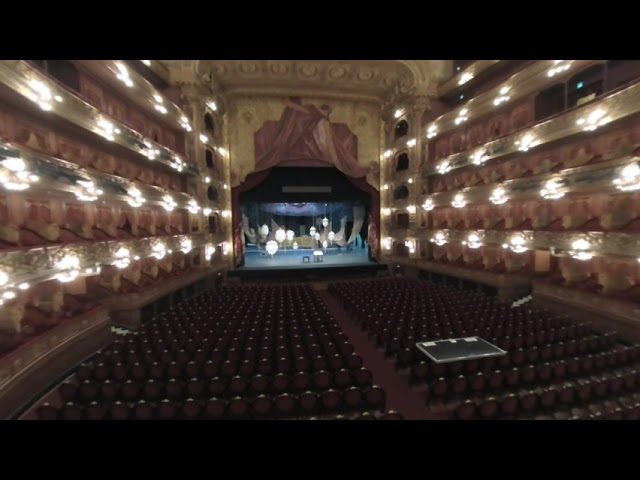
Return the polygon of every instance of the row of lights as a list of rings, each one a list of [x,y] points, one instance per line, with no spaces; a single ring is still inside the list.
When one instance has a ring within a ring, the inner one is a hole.
[[[15,291],[16,289],[21,290],[28,290],[30,287],[29,283],[25,282],[22,282],[18,284],[11,283],[8,275],[4,272],[0,270],[0,288],[3,288],[4,290],[0,299],[0,305],[2,305],[4,300],[10,300],[16,298],[17,295]]]
[[[613,182],[617,189],[624,191],[633,191],[640,190],[640,165],[633,163],[626,166],[621,170],[619,178],[614,179]],[[561,198],[566,194],[567,189],[563,181],[559,179],[552,178],[545,182],[539,193],[544,199],[553,200]],[[489,199],[493,204],[500,205],[506,203],[509,199],[508,193],[504,187],[499,186],[493,190]],[[450,205],[455,208],[464,208],[467,204],[464,194],[458,193],[454,197]],[[432,198],[428,197],[422,206],[425,211],[430,211],[435,208],[435,204]],[[387,216],[391,215],[392,211],[389,207],[382,209],[383,215]],[[416,213],[416,207],[411,205],[406,208],[409,213]]]
[[[39,177],[31,172],[24,161],[20,158],[14,157],[3,159],[0,163],[0,183],[5,189],[15,191],[22,191],[28,189],[31,185],[39,180]]]
[[[37,104],[43,111],[51,111],[55,102],[59,103],[63,102],[62,96],[53,94],[49,86],[40,80],[33,79],[27,82],[31,90],[27,93],[27,97]],[[98,125],[99,133],[105,138],[111,141],[115,141],[115,135],[121,133],[120,129],[114,126],[112,122],[103,118],[98,118]],[[125,65],[117,62],[116,67],[118,71],[116,75],[127,87],[133,87],[134,84]],[[162,114],[168,113],[162,96],[156,93],[153,96],[155,102],[154,108]],[[180,119],[180,126],[188,132],[192,132],[193,130],[187,117],[182,115]],[[146,153],[150,159],[160,152],[152,149],[150,153]],[[215,102],[210,102],[207,104],[213,111],[217,108]],[[177,165],[173,167],[180,171],[183,168]]]
[[[130,88],[134,86],[134,83],[130,76],[128,69],[123,63],[118,62],[116,65],[117,70],[116,77],[123,82],[126,86]],[[154,109],[163,114],[167,114],[168,110],[164,104],[164,97],[158,93],[153,94],[154,102]],[[180,120],[180,124],[187,132],[191,132],[192,130],[188,120],[185,116],[181,116]],[[141,60],[141,62],[147,66],[151,66],[151,62],[148,60]]]
[[[596,109],[584,117],[579,118],[575,123],[582,127],[584,131],[593,131],[600,127],[605,125],[611,121],[604,109]],[[530,149],[543,143],[529,132],[514,142],[519,151],[526,152]],[[488,152],[484,148],[475,152],[469,157],[469,161],[473,164],[478,165],[484,164],[489,158]],[[449,160],[443,160],[435,166],[438,174],[446,174],[453,168]]]
[[[637,161],[622,168],[619,177],[613,180],[613,184],[621,191],[631,191],[640,190],[640,166]],[[567,192],[566,186],[562,179],[557,178],[553,178],[546,181],[538,194],[545,199],[552,200],[562,198]],[[493,204],[500,205],[506,203],[509,199],[506,189],[502,186],[498,186],[492,192],[489,199]],[[468,204],[463,193],[457,193],[451,203],[454,208],[463,208]],[[430,211],[435,208],[435,204],[432,198],[427,198],[422,206],[425,211]],[[384,215],[391,215],[391,209],[387,208],[382,210]],[[407,209],[410,213],[415,213],[415,206],[408,206]],[[384,190],[390,187],[385,183]]]
[[[82,275],[89,276],[100,274],[102,268],[98,265],[84,269],[80,268],[81,261],[77,254],[69,253],[54,263],[55,272],[54,278],[64,284],[75,280]],[[0,269],[0,287],[3,291],[0,300],[0,305],[6,300],[14,299],[17,295],[16,290],[27,291],[30,287],[29,282],[12,283],[8,274]],[[132,255],[130,249],[121,246],[114,254],[113,259],[109,264],[121,269],[125,269],[134,261],[140,260],[140,255]],[[171,254],[172,250],[167,248],[165,242],[158,241],[153,244],[150,256],[160,260],[164,259],[167,254]],[[193,250],[193,241],[189,238],[183,238],[180,242],[179,251],[186,254]],[[209,261],[217,249],[213,244],[208,243],[204,247],[205,256]],[[231,249],[227,241],[222,243],[223,254],[228,255]]]
[[[96,186],[94,182],[89,180],[77,180],[79,187],[75,193],[76,197],[79,201],[90,202],[96,201],[104,192]],[[126,191],[128,194],[127,203],[131,206],[135,208],[139,207],[147,201],[134,185]],[[170,195],[167,194],[162,197],[162,205],[165,210],[169,211],[173,211],[178,205]],[[0,172],[0,181],[4,187],[10,190],[23,190],[28,187],[28,184],[23,184],[18,188],[14,182],[4,182],[1,170]],[[187,201],[185,208],[191,213],[196,214],[201,208],[193,198]],[[226,211],[222,211],[223,216],[228,216]],[[204,210],[211,213],[211,208]]]
[[[575,123],[586,132],[591,132],[609,123],[611,119],[603,108],[597,108],[584,117],[579,118]],[[531,133],[526,133],[513,143],[519,151],[526,152],[530,149],[543,143]],[[469,157],[469,161],[473,164],[478,165],[482,165],[485,161],[489,159],[488,153],[484,150],[480,150],[481,153],[476,152]],[[440,174],[448,173],[452,168],[450,160],[442,160],[436,167],[436,171]]]
[[[26,190],[34,183],[39,181],[39,177],[31,172],[24,160],[19,157],[11,157],[0,161],[0,185],[7,190],[18,191],[22,191]],[[79,201],[90,202],[96,201],[104,193],[102,189],[98,188],[96,184],[93,180],[78,180],[75,193],[76,197]],[[131,206],[136,208],[141,206],[147,201],[140,191],[135,185],[131,185],[127,190],[127,203]],[[162,198],[162,205],[168,211],[174,210],[178,205],[170,194],[165,194]],[[192,197],[187,202],[185,207],[192,213],[197,213],[201,208]],[[231,212],[223,211],[223,216],[228,216]],[[224,183],[223,188],[228,190],[228,185]],[[210,178],[207,177],[205,183],[210,183]],[[210,212],[212,209],[205,209]]]
[[[619,191],[631,191],[640,190],[640,166],[637,161],[627,165],[620,169],[618,176],[612,182]],[[553,200],[561,198],[568,192],[566,181],[560,177],[556,177],[545,181],[538,194],[544,199]],[[508,191],[502,186],[497,186],[491,193],[489,200],[494,204],[498,205],[506,203],[509,199]],[[467,203],[463,193],[459,193],[455,195],[451,205],[456,208],[463,208]],[[428,197],[423,205],[424,210],[428,211],[432,210],[435,206],[434,200]]]
[[[104,138],[110,141],[115,141],[115,135],[121,134],[121,130],[110,121],[102,117],[97,120],[98,133]],[[144,147],[141,152],[144,155],[151,161],[155,160],[162,152],[152,144],[150,140],[143,141]],[[180,172],[185,168],[186,164],[178,155],[173,155],[173,157],[169,164],[170,167]]]
[[[27,83],[32,90],[26,95],[44,111],[50,111],[53,109],[54,101],[60,103],[64,100],[60,95],[53,95],[49,87],[39,80],[31,80]]]
[[[532,234],[526,235],[520,232],[515,232],[510,236],[508,241],[502,244],[502,248],[519,254],[529,251],[532,241]],[[584,238],[578,238],[571,242],[571,248],[567,253],[573,258],[578,260],[585,261],[592,259],[594,255],[593,248],[590,242]],[[460,243],[473,249],[477,249],[484,245],[484,231],[470,232]],[[447,230],[436,232],[429,242],[442,246],[449,242],[449,235]]]
[[[555,60],[553,66],[546,72],[549,78],[564,72],[569,69],[571,65],[571,61],[561,60]],[[511,89],[511,85],[503,85],[500,89],[497,97],[493,101],[493,105],[497,107],[507,102],[512,98],[509,94]],[[459,111],[458,115],[454,120],[455,125],[459,125],[467,121],[469,112],[467,106]],[[437,126],[438,119],[427,128],[427,138],[434,138],[437,134]],[[458,81],[458,85],[462,85],[474,78],[474,74],[467,72],[462,75]],[[463,97],[461,94],[461,100]]]

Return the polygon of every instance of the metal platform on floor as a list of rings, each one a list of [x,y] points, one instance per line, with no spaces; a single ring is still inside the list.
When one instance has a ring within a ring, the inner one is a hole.
[[[436,363],[445,363],[505,355],[507,352],[479,337],[478,336],[461,338],[445,339],[435,341],[421,342],[416,344],[417,348]]]

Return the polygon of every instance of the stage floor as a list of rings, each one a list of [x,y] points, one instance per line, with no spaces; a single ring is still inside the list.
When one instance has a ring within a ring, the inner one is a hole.
[[[337,249],[327,249],[324,254],[322,262],[314,262],[313,249],[283,250],[278,250],[272,259],[270,255],[253,250],[246,251],[244,258],[245,262],[243,267],[238,267],[237,270],[263,270],[284,269],[288,270],[295,269],[313,269],[343,267],[370,265],[376,265],[376,263],[369,260],[367,249],[355,247],[350,252],[342,249],[339,253]],[[303,263],[303,257],[309,257],[309,263]]]

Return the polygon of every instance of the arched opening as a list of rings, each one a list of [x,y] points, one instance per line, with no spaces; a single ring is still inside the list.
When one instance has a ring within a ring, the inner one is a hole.
[[[561,112],[565,110],[565,84],[556,84],[539,93],[535,99],[535,120],[539,121]]]
[[[568,108],[590,101],[601,95],[604,90],[604,74],[605,68],[603,64],[598,64],[590,67],[578,73],[571,78],[567,84],[568,90]]]
[[[410,169],[409,168],[409,157],[407,153],[401,153],[397,158],[396,170],[397,172]]]
[[[207,112],[204,116],[204,126],[205,130],[213,134],[214,132],[214,124],[213,115]]]
[[[215,164],[213,152],[211,150],[207,149],[205,152],[205,158],[206,166],[209,168],[214,168]]]
[[[214,214],[208,217],[208,229],[209,233],[217,233],[218,231],[219,223],[218,214]]]
[[[406,229],[408,229],[410,224],[410,218],[408,213],[398,213],[396,216],[396,224],[397,228]]]
[[[217,189],[213,186],[209,186],[207,190],[207,196],[209,200],[213,201],[217,201],[218,199],[218,193]]]
[[[75,66],[69,60],[47,60],[47,69],[49,74],[54,78],[74,91],[79,92],[80,88],[79,73]]]
[[[404,120],[402,120],[396,125],[395,130],[395,137],[396,139],[404,136],[408,134],[409,132],[409,124]]]
[[[409,191],[407,187],[405,186],[398,186],[394,191],[394,199],[396,200],[405,199],[409,197]]]

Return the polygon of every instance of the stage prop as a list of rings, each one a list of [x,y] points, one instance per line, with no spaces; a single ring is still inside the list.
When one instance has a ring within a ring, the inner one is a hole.
[[[244,263],[244,268],[260,268],[300,267],[330,266],[366,265],[370,263],[368,242],[363,230],[368,206],[349,202],[309,202],[305,203],[249,203],[242,206],[243,231],[246,245]],[[334,218],[340,218],[340,230],[334,232]]]

